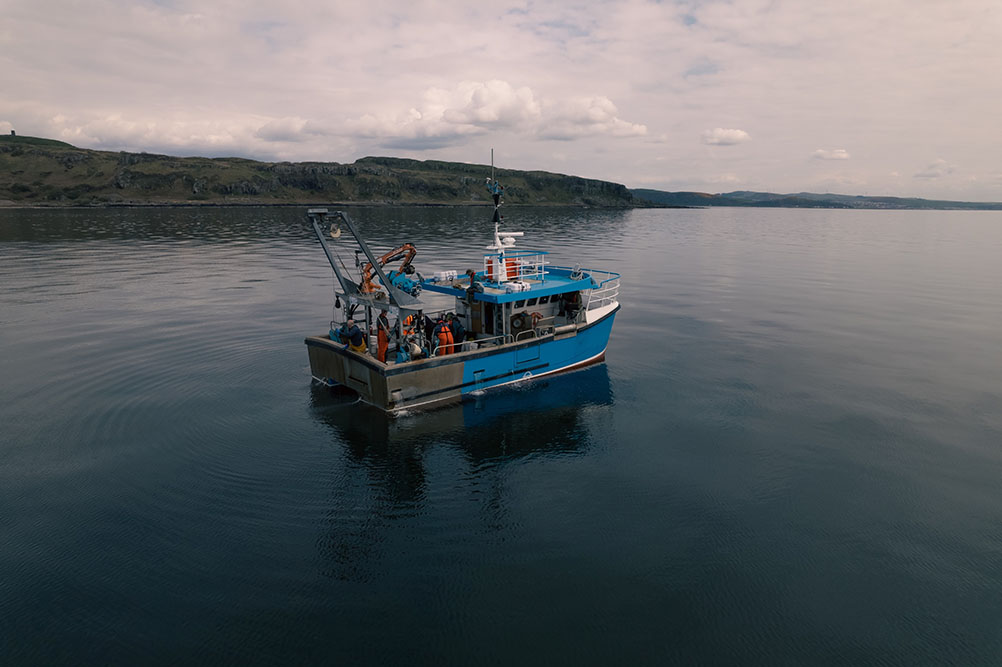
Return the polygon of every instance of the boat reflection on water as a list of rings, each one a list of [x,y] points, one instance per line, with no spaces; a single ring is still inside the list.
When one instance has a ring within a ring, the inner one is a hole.
[[[326,577],[364,581],[377,565],[385,536],[393,524],[423,516],[433,501],[435,483],[469,486],[472,498],[479,498],[484,510],[468,530],[488,533],[504,529],[509,489],[504,471],[505,465],[532,457],[552,458],[581,456],[592,444],[593,417],[603,414],[615,402],[606,364],[598,364],[585,369],[491,391],[460,404],[433,410],[393,416],[359,401],[352,392],[313,385],[311,397],[313,416],[332,431],[335,449],[344,456],[331,463],[331,507],[319,544]]]
[[[347,446],[355,460],[376,459],[433,445],[453,446],[472,462],[522,456],[535,453],[574,452],[588,445],[588,435],[579,422],[582,414],[592,408],[611,405],[613,396],[606,364],[598,364],[582,370],[493,390],[459,404],[428,411],[391,415],[359,401],[351,390],[312,385],[312,412]]]

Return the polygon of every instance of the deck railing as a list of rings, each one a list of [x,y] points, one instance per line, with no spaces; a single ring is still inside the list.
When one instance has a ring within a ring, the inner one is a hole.
[[[583,310],[595,310],[617,302],[620,286],[620,274],[615,272],[575,267],[584,275],[592,277],[593,287],[586,290],[582,290],[585,294]],[[553,266],[552,268],[569,270],[574,271],[569,267],[561,267]]]
[[[543,280],[546,273],[546,252],[529,250],[523,251],[512,250],[504,253],[505,259],[501,262],[500,253],[489,253],[484,255],[484,276],[490,280],[499,283],[531,279],[538,280]]]
[[[618,301],[618,295],[620,287],[620,275],[610,272],[602,272],[609,276],[604,279],[594,288],[588,292],[587,299],[585,305],[585,310],[595,310],[609,305]]]
[[[504,345],[515,341],[511,334],[507,335],[501,335],[488,338],[480,338],[467,340],[462,343],[452,343],[454,353],[462,352],[465,345],[469,343],[476,343],[475,350],[485,346]],[[443,346],[437,343],[433,347],[430,357],[438,357],[439,348]]]

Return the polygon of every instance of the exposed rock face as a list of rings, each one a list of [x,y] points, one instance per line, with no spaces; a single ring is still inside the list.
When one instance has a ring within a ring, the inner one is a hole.
[[[262,190],[258,184],[247,181],[240,181],[230,184],[224,184],[218,185],[213,189],[218,193],[226,195],[252,196],[261,194]]]
[[[164,162],[172,166],[176,166],[178,159],[164,155],[144,153],[139,153],[119,152],[118,164],[122,166],[131,166],[145,163],[160,162]]]
[[[82,163],[88,162],[92,160],[92,156],[86,153],[72,152],[65,152],[64,154],[59,156],[58,160],[67,170],[72,169],[76,166]]]

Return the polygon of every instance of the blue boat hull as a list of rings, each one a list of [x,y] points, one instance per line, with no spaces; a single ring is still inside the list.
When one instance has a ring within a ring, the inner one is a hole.
[[[586,328],[578,329],[574,335],[562,336],[558,334],[533,340],[523,346],[516,346],[514,350],[487,355],[482,358],[465,362],[464,368],[462,394],[466,394],[492,387],[580,367],[603,360],[616,313],[612,314]]]
[[[404,364],[383,364],[366,355],[354,353],[326,337],[310,337],[306,339],[313,377],[324,383],[344,385],[358,392],[362,400],[388,411],[431,406],[462,400],[464,396],[498,386],[582,367],[603,360],[618,307],[591,324],[560,328],[550,334],[500,346],[492,346]]]

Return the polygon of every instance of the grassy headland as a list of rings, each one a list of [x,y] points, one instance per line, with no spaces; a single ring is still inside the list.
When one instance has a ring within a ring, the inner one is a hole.
[[[0,201],[9,205],[269,204],[346,203],[451,205],[482,204],[490,199],[484,183],[490,166],[368,156],[348,165],[334,162],[271,163],[239,158],[176,157],[156,154],[84,150],[59,141],[19,136],[0,136]],[[624,185],[539,171],[494,170],[505,188],[507,204],[612,207],[633,207],[634,197]]]

